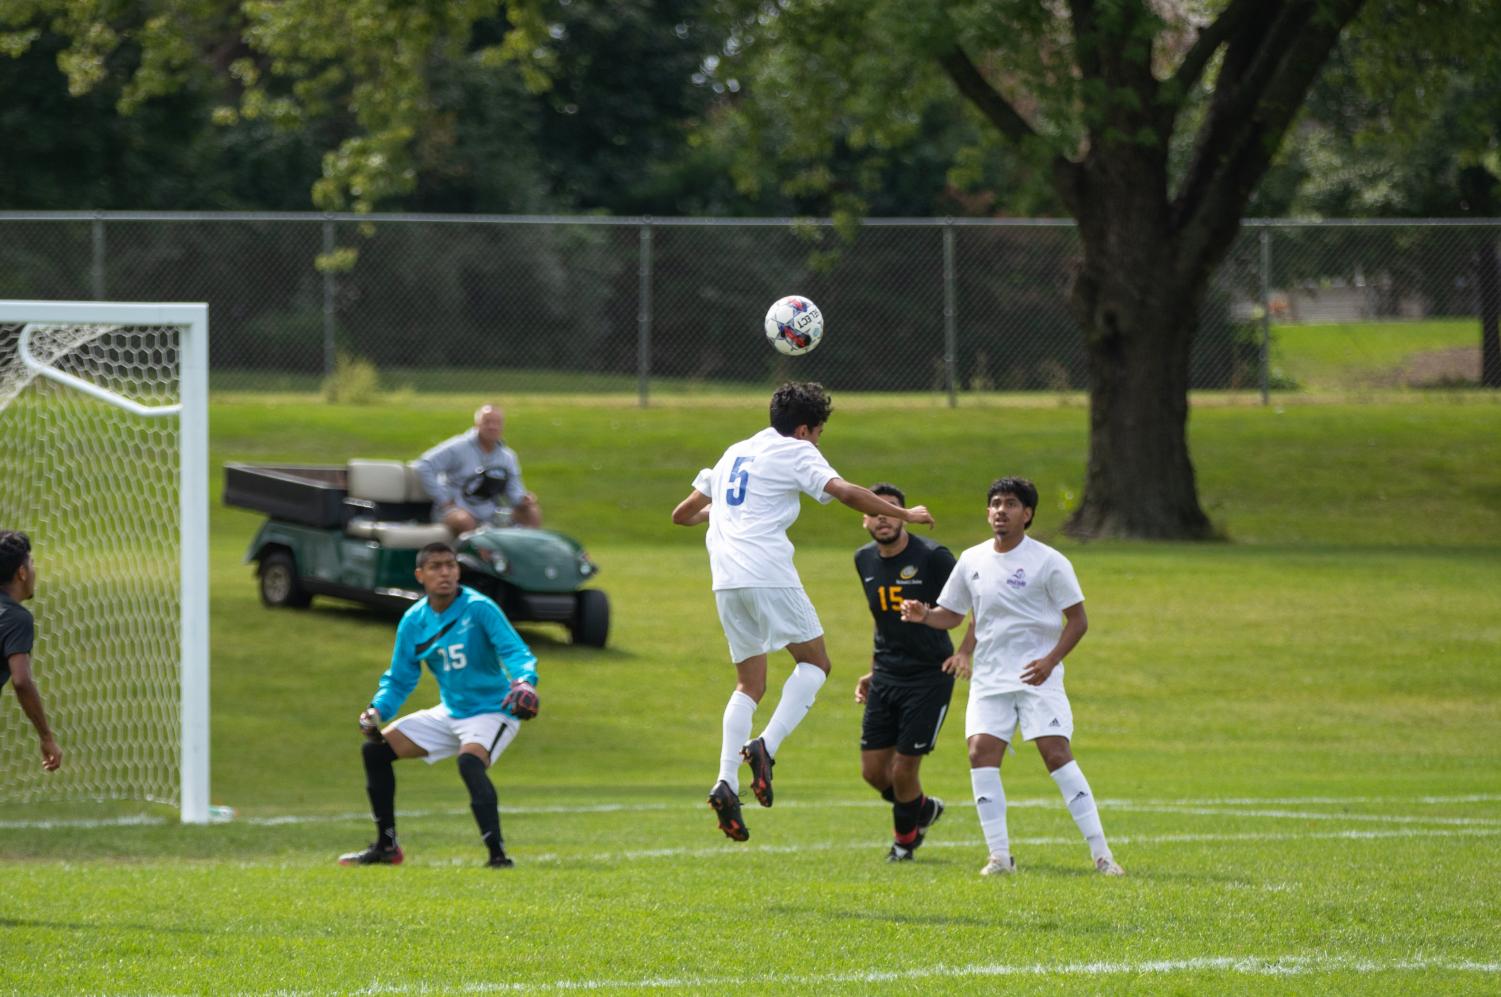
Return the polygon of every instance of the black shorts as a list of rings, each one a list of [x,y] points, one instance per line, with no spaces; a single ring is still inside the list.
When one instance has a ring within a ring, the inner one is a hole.
[[[918,684],[894,684],[873,680],[869,690],[862,722],[861,750],[879,750],[895,747],[898,753],[906,755],[924,755],[932,750],[949,708],[954,682],[953,675],[937,673],[931,681]]]

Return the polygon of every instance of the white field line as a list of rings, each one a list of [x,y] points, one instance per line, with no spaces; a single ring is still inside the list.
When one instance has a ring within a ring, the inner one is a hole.
[[[516,854],[527,862],[554,863],[577,863],[583,860],[613,862],[671,858],[730,858],[751,854],[794,854],[829,851],[883,851],[890,842],[869,838],[835,842],[825,841],[807,843],[760,845],[722,843],[712,846],[629,850],[617,852],[589,852],[565,855],[550,852],[531,855]],[[1382,831],[1358,829],[1322,832],[1176,833],[1108,836],[1112,846],[1190,843],[1213,843],[1324,840],[1349,840],[1354,841],[1409,838],[1488,837],[1501,835],[1501,829],[1433,829],[1412,828]],[[1012,847],[1069,847],[1084,850],[1082,839],[1075,835],[1011,838]],[[969,848],[983,860],[984,843],[977,833],[962,840],[927,840],[923,849]],[[473,861],[454,859],[454,865],[470,865]]]
[[[1370,804],[1436,805],[1501,802],[1501,794],[1469,794],[1465,795],[1408,797],[1390,796],[1233,798],[1198,798],[1131,800],[1100,799],[1103,812],[1145,812],[1322,820],[1360,820],[1398,823],[1409,822],[1455,824],[1501,825],[1501,819],[1381,815],[1329,814],[1316,812],[1242,809],[1249,806],[1288,805],[1320,806]],[[638,813],[701,809],[702,803],[695,795],[692,801],[622,802],[570,805],[502,805],[502,815]],[[0,819],[0,830],[150,826],[174,823],[170,818],[150,814],[100,818]],[[369,820],[368,811],[353,811],[334,814],[292,814],[233,817],[233,822],[254,826],[273,826]],[[889,805],[879,800],[842,800],[802,801],[792,800],[781,803],[778,809],[885,808]],[[468,815],[467,807],[397,811],[400,819]],[[1058,797],[1009,799],[1007,809],[1051,809],[1059,806]],[[957,800],[947,803],[950,809],[975,806],[971,800]]]
[[[1374,974],[1435,971],[1487,975],[1501,974],[1501,962],[1432,957],[1420,955],[1387,959],[1323,954],[1270,956],[1211,956],[1161,960],[1024,963],[941,964],[893,970],[874,970],[803,974],[758,974],[752,977],[714,976],[654,976],[625,979],[562,980],[544,983],[480,982],[453,984],[387,984],[375,982],[362,989],[338,992],[374,996],[385,995],[525,993],[626,990],[757,991],[773,986],[810,990],[827,985],[880,983],[940,979],[1031,977],[1061,978],[1216,973],[1246,976],[1289,977],[1339,973]],[[328,991],[276,991],[248,992],[283,997],[311,997]]]

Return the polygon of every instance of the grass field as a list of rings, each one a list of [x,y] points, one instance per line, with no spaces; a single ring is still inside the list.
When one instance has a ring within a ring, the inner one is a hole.
[[[390,654],[391,620],[323,600],[307,613],[262,610],[242,556],[257,518],[216,505],[212,516],[213,800],[239,810],[233,823],[183,828],[165,810],[120,804],[83,807],[6,806],[0,824],[0,991],[22,993],[438,994],[578,990],[703,993],[1490,992],[1501,990],[1501,672],[1501,404],[1463,393],[1427,403],[1196,408],[1190,428],[1203,502],[1230,542],[1202,545],[1067,542],[1056,531],[1080,491],[1087,416],[1073,404],[951,409],[888,397],[839,397],[822,449],[850,480],[895,479],[937,516],[936,536],[958,549],[984,539],[983,488],[999,472],[1028,473],[1043,490],[1036,534],[1070,554],[1087,596],[1092,630],[1068,663],[1078,752],[1127,879],[1101,879],[1034,751],[1025,746],[1003,766],[1020,875],[1002,883],[978,878],[985,852],[970,797],[960,719],[950,723],[925,767],[926,788],[951,804],[913,864],[885,865],[890,811],[859,781],[853,683],[868,659],[870,626],[849,557],[865,538],[854,513],[807,504],[794,533],[800,570],[827,630],[836,672],[779,757],[777,807],[747,809],[750,843],[724,841],[702,799],[712,778],[730,669],[713,609],[701,531],[671,528],[666,514],[723,445],[764,425],[764,398],[679,399],[643,411],[622,400],[519,396],[508,408],[508,431],[553,526],[586,540],[616,610],[609,649],[573,649],[554,628],[523,627],[539,657],[544,708],[494,770],[515,870],[485,871],[462,784],[451,764],[397,767],[405,866],[351,871],[331,859],[371,838],[354,724]],[[409,399],[381,408],[331,408],[291,397],[216,405],[211,422],[214,461],[406,457],[465,424],[473,398]],[[63,748],[88,735],[57,717]],[[436,688],[425,678],[409,706],[433,703]]]
[[[1478,357],[1481,327],[1476,319],[1433,319],[1429,320],[1396,320],[1318,325],[1280,325],[1272,329],[1272,366],[1303,390],[1312,391],[1388,389],[1415,381],[1444,384],[1446,378],[1455,379],[1455,375],[1440,369],[1424,373],[1423,363],[1456,351],[1470,350]],[[1464,379],[1473,383],[1474,375]]]

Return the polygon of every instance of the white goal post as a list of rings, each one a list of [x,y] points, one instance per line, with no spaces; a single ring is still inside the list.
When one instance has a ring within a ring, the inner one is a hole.
[[[34,733],[14,703],[0,703],[0,802],[138,799],[177,805],[185,824],[209,820],[208,325],[206,304],[0,301],[0,527],[29,534],[38,576],[36,598],[28,605],[37,617],[34,663],[46,708],[65,758],[58,773],[41,772]]]

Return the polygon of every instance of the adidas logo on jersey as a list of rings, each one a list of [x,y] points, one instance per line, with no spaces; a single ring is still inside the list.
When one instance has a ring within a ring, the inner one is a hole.
[[[1061,727],[1061,723],[1059,719],[1055,717],[1050,723],[1049,726],[1051,728]]]

